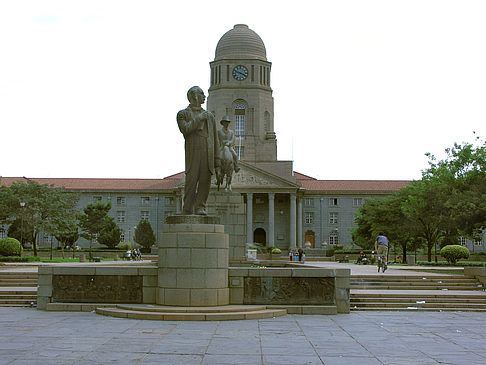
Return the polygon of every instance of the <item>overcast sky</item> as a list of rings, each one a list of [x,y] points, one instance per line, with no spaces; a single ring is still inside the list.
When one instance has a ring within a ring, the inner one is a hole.
[[[275,127],[279,160],[293,160],[296,171],[321,179],[418,179],[427,164],[426,151],[443,158],[443,150],[455,142],[472,141],[474,130],[484,139],[486,135],[486,1],[409,0],[403,1],[294,1],[104,1],[39,1],[1,0],[0,8],[0,176],[61,177],[161,178],[184,170],[184,140],[177,127],[176,112],[187,106],[186,90],[197,84],[207,92],[210,80],[209,62],[213,60],[216,46],[222,35],[239,23],[246,24],[263,39],[272,68],[272,86],[275,103]]]

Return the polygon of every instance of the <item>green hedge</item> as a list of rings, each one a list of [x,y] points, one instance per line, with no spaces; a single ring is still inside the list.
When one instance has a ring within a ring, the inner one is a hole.
[[[371,254],[372,252],[372,250],[354,249],[345,249],[341,250],[334,250],[334,254],[359,254],[362,252],[365,254]]]
[[[436,262],[432,261],[433,262],[423,261],[418,261],[416,264],[420,266],[446,266],[473,267],[486,267],[486,262],[462,262],[454,264],[450,263],[446,261],[440,261]]]
[[[40,257],[36,256],[26,256],[22,257],[16,256],[0,256],[0,262],[35,262],[40,261]]]
[[[22,247],[20,243],[17,239],[8,237],[5,238],[1,239],[0,240],[0,256],[20,256],[22,252]]]

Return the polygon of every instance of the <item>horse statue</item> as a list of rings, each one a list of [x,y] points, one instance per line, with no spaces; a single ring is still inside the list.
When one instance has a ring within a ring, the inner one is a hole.
[[[221,163],[221,167],[216,168],[216,180],[218,191],[220,186],[223,185],[224,178],[226,177],[225,192],[232,191],[231,187],[232,177],[234,170],[233,156],[228,146],[224,146],[221,150],[220,157]]]

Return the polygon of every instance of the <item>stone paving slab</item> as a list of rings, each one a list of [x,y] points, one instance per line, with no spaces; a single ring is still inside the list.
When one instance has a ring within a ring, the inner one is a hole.
[[[85,365],[114,363],[119,364],[243,364],[247,365],[294,364],[344,365],[351,364],[369,365],[382,364],[455,364],[482,365],[486,363],[486,347],[483,342],[486,337],[486,313],[436,312],[432,313],[356,312],[332,316],[310,315],[289,315],[277,318],[226,322],[166,322],[105,317],[89,312],[49,312],[26,308],[0,308],[0,364],[70,364]]]

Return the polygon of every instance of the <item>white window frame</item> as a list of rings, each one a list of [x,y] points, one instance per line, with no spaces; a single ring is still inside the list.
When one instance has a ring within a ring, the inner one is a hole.
[[[305,224],[313,224],[313,219],[314,217],[313,212],[305,212],[304,215],[304,220]]]
[[[329,206],[338,206],[339,204],[339,199],[337,198],[329,198]]]
[[[117,223],[126,223],[126,211],[117,211]]]
[[[338,224],[339,220],[339,216],[337,212],[330,212],[329,215],[329,224]]]
[[[334,245],[339,244],[339,236],[338,232],[334,231],[331,231],[329,235],[329,243]]]

